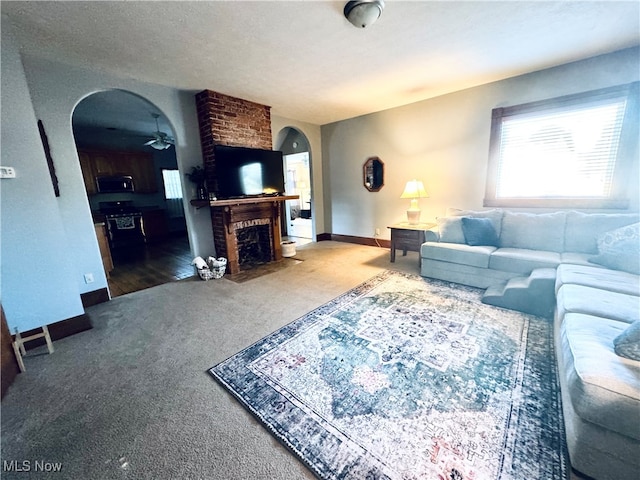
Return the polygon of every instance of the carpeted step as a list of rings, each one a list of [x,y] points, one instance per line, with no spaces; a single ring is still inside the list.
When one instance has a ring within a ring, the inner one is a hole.
[[[515,277],[506,282],[489,287],[485,292],[482,298],[483,303],[546,317],[552,317],[555,305],[555,293],[554,289],[556,272],[555,268],[540,268],[532,271],[528,277]]]

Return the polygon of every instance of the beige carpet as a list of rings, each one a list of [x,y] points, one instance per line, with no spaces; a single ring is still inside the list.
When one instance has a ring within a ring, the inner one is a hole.
[[[297,256],[302,262],[239,284],[225,278],[206,282],[193,278],[131,293],[87,310],[95,328],[54,343],[55,354],[29,355],[25,360],[27,372],[18,376],[2,403],[2,462],[29,462],[31,473],[2,471],[2,478],[119,479],[312,479],[312,474],[206,373],[207,369],[284,325],[387,268],[417,273],[417,253],[397,257],[395,265],[389,263],[389,250],[332,242],[322,242],[297,248]],[[61,473],[35,472],[36,462],[61,462]]]
[[[237,283],[243,283],[281,270],[297,264],[302,261],[293,257],[287,257],[277,261],[264,264],[260,264],[243,270],[235,274],[224,273],[226,278]]]

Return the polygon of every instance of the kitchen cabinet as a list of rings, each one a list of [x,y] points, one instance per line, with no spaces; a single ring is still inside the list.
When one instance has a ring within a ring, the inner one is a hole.
[[[129,168],[130,174],[133,178],[136,191],[142,193],[153,193],[157,192],[156,176],[154,168],[153,159],[151,154],[136,152],[132,152],[130,153],[124,153],[122,159]]]
[[[109,278],[110,274],[114,267],[107,236],[105,224],[101,222],[102,223],[95,223],[94,226],[97,239],[105,271],[107,278]]]
[[[91,158],[90,154],[86,152],[78,151],[84,183],[88,195],[92,195],[97,193],[97,187],[95,179],[96,175],[94,163]]]
[[[143,152],[102,151],[91,150],[78,150],[80,163],[87,194],[98,194],[95,180],[95,176],[104,176],[125,175],[133,178],[136,193],[156,193],[158,189],[152,154]]]
[[[110,176],[118,174],[124,175],[125,174],[122,163],[115,152],[91,152],[90,156],[96,175],[101,176]]]

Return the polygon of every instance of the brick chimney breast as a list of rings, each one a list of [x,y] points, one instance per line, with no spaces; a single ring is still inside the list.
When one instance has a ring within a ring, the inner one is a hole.
[[[218,192],[218,187],[215,165],[215,145],[221,145],[268,149],[272,149],[272,140],[270,107],[256,103],[209,90],[203,90],[195,95],[204,166],[207,178],[207,185],[210,192]],[[216,249],[216,255],[229,258],[228,269],[232,273],[237,273],[242,260],[238,258],[238,249],[237,240],[229,241],[229,225],[225,224],[223,209],[217,208],[211,208],[214,242]],[[272,241],[275,237],[272,232],[270,237]]]

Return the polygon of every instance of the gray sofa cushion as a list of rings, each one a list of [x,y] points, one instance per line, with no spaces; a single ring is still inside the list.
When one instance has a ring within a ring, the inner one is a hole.
[[[637,420],[640,409],[640,363],[617,356],[613,349],[613,341],[624,329],[628,325],[614,320],[576,313],[571,313],[566,315],[560,331],[562,348],[558,354],[563,355],[564,375],[566,379],[575,412],[583,419],[635,439],[640,439],[640,424]]]
[[[562,319],[567,313],[581,313],[620,321],[629,324],[640,319],[640,298],[634,295],[629,295],[586,286],[571,284],[563,284],[557,291],[557,318]]]
[[[635,321],[630,325],[620,334],[613,341],[615,353],[620,356],[637,361],[640,361],[640,321]]]
[[[595,256],[593,256],[588,260],[592,263],[600,265],[612,269],[636,274],[640,274],[640,256],[626,253],[617,254],[611,253],[605,253]]]
[[[510,272],[525,274],[529,274],[533,269],[540,268],[556,268],[560,263],[560,254],[555,252],[513,248],[500,248],[492,253],[489,263],[489,268]]]
[[[581,212],[572,211],[567,212],[565,234],[565,251],[595,254],[598,253],[597,244],[597,238],[604,233],[617,228],[635,223],[639,221],[639,214],[586,214]]]
[[[439,242],[462,244],[466,243],[462,227],[462,217],[444,217],[437,220],[439,235]]]
[[[566,264],[571,264],[588,266],[593,267],[602,268],[591,262],[588,260],[594,256],[586,253],[564,252],[561,255],[561,263]]]
[[[500,247],[507,247],[558,252],[564,252],[564,240],[566,213],[560,212],[545,214],[516,213],[505,210],[502,221],[502,229],[500,233]]]
[[[640,276],[624,272],[618,271],[592,266],[562,264],[557,268],[556,277],[556,293],[563,284],[576,284],[629,295],[640,296]]]
[[[495,251],[496,247],[486,246],[470,246],[465,244],[449,243],[442,243],[427,242],[422,244],[420,253],[422,258],[440,260],[440,261],[466,265],[483,268],[488,268],[491,253]]]

